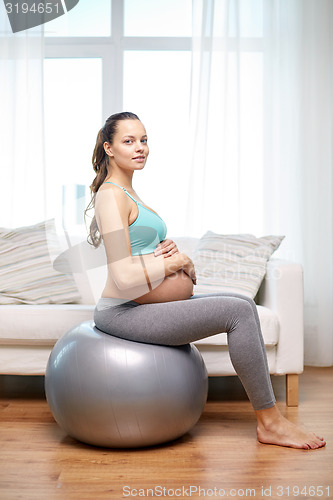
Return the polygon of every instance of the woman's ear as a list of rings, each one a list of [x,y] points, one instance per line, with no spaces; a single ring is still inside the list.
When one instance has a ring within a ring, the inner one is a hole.
[[[113,157],[114,156],[112,150],[110,143],[106,142],[104,142],[103,146],[106,153],[109,157]]]

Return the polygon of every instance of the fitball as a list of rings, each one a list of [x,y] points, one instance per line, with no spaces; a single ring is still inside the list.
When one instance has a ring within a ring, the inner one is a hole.
[[[109,335],[97,329],[91,320],[80,324],[69,331],[56,343],[49,357],[45,377],[45,390],[48,403],[55,420],[66,433],[77,440],[91,445],[115,448],[124,448],[150,446],[167,442],[180,437],[190,430],[199,420],[207,399],[208,385],[207,371],[200,353],[194,345],[166,346],[129,341]]]

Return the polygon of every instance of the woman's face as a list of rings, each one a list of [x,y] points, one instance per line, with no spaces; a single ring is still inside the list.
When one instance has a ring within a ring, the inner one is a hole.
[[[106,153],[110,156],[111,162],[115,162],[121,168],[133,170],[139,170],[143,168],[146,162],[149,152],[146,131],[142,123],[138,120],[127,119],[129,120],[120,120],[118,123],[117,130],[112,144],[106,143],[104,145]]]

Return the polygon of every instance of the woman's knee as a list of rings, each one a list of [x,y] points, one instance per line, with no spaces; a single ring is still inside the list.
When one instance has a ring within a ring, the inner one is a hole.
[[[245,295],[239,294],[235,294],[234,297],[245,301],[249,303],[252,308],[254,308],[256,307],[256,303],[255,302],[252,298]]]
[[[255,320],[254,316],[253,305],[251,302],[253,300],[246,297],[247,298],[241,298],[235,297],[232,305],[234,317],[237,319],[237,323],[242,322],[249,321],[253,321]]]

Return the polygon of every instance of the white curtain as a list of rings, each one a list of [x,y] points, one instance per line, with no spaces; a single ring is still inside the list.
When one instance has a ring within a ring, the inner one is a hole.
[[[262,175],[263,163],[262,140],[263,117],[262,113],[263,73],[263,43],[262,0],[229,1],[225,0],[193,0],[193,38],[190,124],[192,141],[191,146],[192,156],[188,195],[188,208],[186,226],[189,234],[200,236],[207,228],[226,233],[249,232],[258,233],[262,231],[263,220]]]
[[[3,3],[0,7],[0,137],[1,144],[0,151],[0,197],[1,201],[0,220],[0,226],[5,227],[21,226],[35,223],[44,220],[46,213],[46,201],[44,147],[43,100],[43,71],[44,45],[43,26],[32,28],[13,35]]]
[[[286,236],[278,256],[300,262],[304,268],[305,302],[305,361],[306,365],[333,366],[333,199],[332,166],[333,77],[333,1],[327,0],[193,0],[193,33],[191,119],[192,157],[188,196],[187,228],[189,234],[200,236],[208,229],[223,233],[282,234]]]
[[[325,366],[333,364],[333,192],[332,174],[333,170],[332,145],[333,141],[333,3],[329,0],[294,0],[285,2],[273,1],[267,13],[267,100],[265,108],[265,197],[265,230],[286,233],[286,255],[302,263],[304,270],[305,300],[305,363],[310,365]]]

